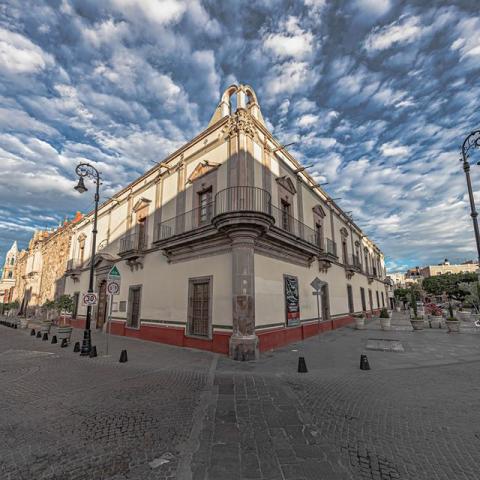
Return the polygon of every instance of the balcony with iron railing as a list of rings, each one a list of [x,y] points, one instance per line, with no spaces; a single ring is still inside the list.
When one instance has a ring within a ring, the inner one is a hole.
[[[66,271],[69,272],[79,270],[82,268],[83,264],[83,262],[79,259],[69,259],[67,262],[67,266]]]
[[[135,232],[125,235],[120,238],[118,254],[122,257],[133,257],[141,255],[144,251],[146,247],[147,243],[147,239],[144,233]]]
[[[216,235],[226,221],[230,224],[261,223],[267,232],[267,236],[274,237],[279,241],[285,241],[294,242],[296,248],[303,248],[309,250],[312,255],[324,256],[329,259],[337,258],[336,243],[327,238],[319,238],[317,232],[313,229],[278,207],[272,205],[270,193],[260,188],[247,186],[225,188],[216,194],[214,202],[194,209],[163,221],[156,225],[154,243],[161,247],[169,248],[173,246],[179,246],[185,242]]]
[[[360,272],[361,270],[361,265],[359,257],[356,255],[348,254],[345,260],[345,268],[350,271],[353,272]]]

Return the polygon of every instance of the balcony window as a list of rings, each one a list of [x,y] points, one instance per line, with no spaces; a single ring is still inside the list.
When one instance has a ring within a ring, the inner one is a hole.
[[[202,224],[206,223],[210,220],[211,214],[212,192],[212,187],[199,193],[199,223]]]
[[[281,216],[282,224],[282,228],[287,231],[290,231],[290,211],[291,205],[287,202],[283,200],[281,202],[281,210],[282,218]]]
[[[316,222],[315,224],[315,228],[316,242],[319,248],[323,248],[323,238],[322,225],[320,222]]]

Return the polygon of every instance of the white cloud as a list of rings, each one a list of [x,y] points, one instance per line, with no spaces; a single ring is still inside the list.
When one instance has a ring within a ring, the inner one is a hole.
[[[388,142],[381,145],[380,150],[382,154],[387,157],[395,156],[399,156],[403,157],[409,155],[410,151],[409,147],[402,145],[401,146],[397,140],[393,142]]]
[[[54,60],[52,56],[44,51],[25,37],[19,34],[0,27],[0,71],[6,71],[15,74],[21,74],[34,73],[50,67],[54,65]]]
[[[384,27],[375,27],[366,39],[364,43],[366,49],[371,52],[381,50],[385,50],[395,45],[414,42],[422,33],[422,27],[418,17],[402,17],[401,19],[390,24]]]
[[[171,0],[110,0],[112,6],[122,13],[126,14],[127,18],[136,18],[140,13],[144,20],[161,25],[178,22],[185,12],[187,7],[186,2]]]
[[[310,54],[313,49],[313,42],[314,38],[311,32],[303,30],[299,25],[299,20],[295,17],[289,17],[282,25],[284,31],[277,33],[271,33],[265,36],[263,42],[263,48],[280,58],[289,58],[301,59]]]
[[[382,16],[389,11],[392,5],[390,0],[354,0],[354,6],[365,15],[372,15],[376,17]]]

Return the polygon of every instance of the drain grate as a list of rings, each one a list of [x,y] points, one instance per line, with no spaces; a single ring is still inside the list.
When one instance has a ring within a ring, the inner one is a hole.
[[[389,339],[367,339],[366,349],[369,350],[383,351],[400,352],[405,352],[404,348],[401,342],[397,340]]]

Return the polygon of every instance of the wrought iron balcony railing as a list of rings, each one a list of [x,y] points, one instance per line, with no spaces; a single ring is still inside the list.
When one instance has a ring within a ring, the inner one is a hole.
[[[361,264],[358,256],[349,254],[347,256],[345,264],[346,268],[352,269],[360,271],[361,269]]]
[[[82,262],[78,259],[69,259],[67,262],[67,272],[70,271],[77,270],[82,268]]]
[[[272,205],[270,193],[260,188],[247,186],[236,186],[222,190],[216,194],[214,202],[194,209],[163,221],[157,224],[155,232],[155,242],[161,242],[177,236],[211,224],[212,218],[229,213],[246,212],[252,212],[265,214],[274,218],[274,226],[304,241],[330,255],[337,256],[336,243],[329,239],[319,239],[317,232],[285,211]]]
[[[126,254],[130,252],[135,252],[139,253],[145,250],[147,243],[146,234],[139,234],[137,231],[136,233],[128,234],[120,238],[119,253],[121,255]]]

